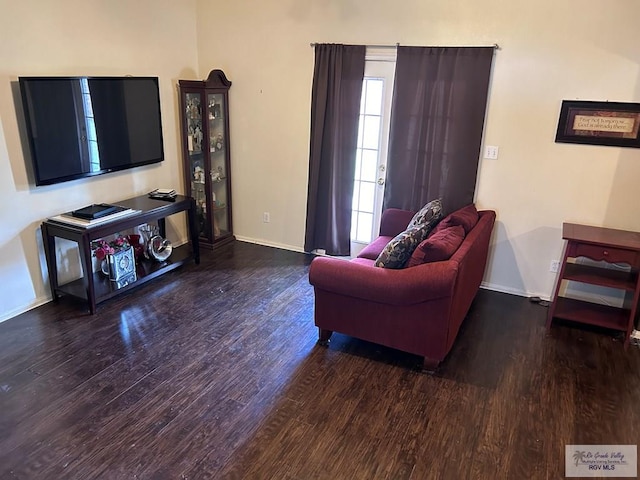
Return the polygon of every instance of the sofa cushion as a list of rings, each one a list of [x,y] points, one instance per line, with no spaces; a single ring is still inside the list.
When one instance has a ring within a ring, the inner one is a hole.
[[[385,247],[375,261],[375,266],[385,268],[398,269],[403,268],[416,248],[426,237],[431,227],[428,223],[410,228],[399,234],[390,241]]]
[[[479,217],[478,212],[474,204],[470,204],[462,208],[453,212],[440,221],[430,234],[433,235],[439,231],[449,227],[459,225],[463,227],[466,235],[477,224]]]
[[[406,266],[411,267],[430,262],[444,261],[450,259],[451,257],[463,242],[465,235],[464,227],[457,225],[441,229],[419,244],[411,256]]]
[[[442,217],[442,204],[441,199],[436,199],[429,202],[425,205],[416,213],[408,224],[407,229],[420,225],[428,224],[430,231]]]
[[[374,260],[378,259],[377,258],[385,247],[393,237],[389,236],[380,236],[377,238],[363,249],[357,256],[357,258],[364,258]]]

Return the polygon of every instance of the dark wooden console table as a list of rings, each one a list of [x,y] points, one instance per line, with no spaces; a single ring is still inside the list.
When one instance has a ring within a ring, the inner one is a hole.
[[[174,202],[152,199],[145,195],[114,203],[138,211],[130,215],[88,227],[77,226],[52,219],[45,220],[42,225],[42,234],[51,290],[54,302],[58,300],[60,293],[87,300],[91,314],[95,313],[97,304],[133,288],[162,274],[175,269],[192,259],[199,264],[199,242],[195,211],[195,202],[193,198],[179,195]],[[161,263],[153,261],[139,262],[136,268],[137,280],[130,284],[119,287],[117,283],[109,281],[102,273],[93,273],[91,241],[144,224],[157,222],[161,236],[166,236],[165,221],[167,216],[186,211],[190,244],[175,247],[167,261]],[[84,272],[83,277],[59,286],[55,241],[56,237],[73,241],[78,244],[81,263]]]
[[[636,232],[567,223],[563,223],[563,237],[567,242],[548,314],[547,329],[550,329],[553,317],[607,328],[625,332],[624,347],[628,346],[635,321],[640,293],[640,233]],[[579,282],[618,289],[626,293],[623,307],[608,306],[560,296],[560,287],[563,280]],[[581,264],[570,260],[578,257],[586,257],[596,261],[604,261],[608,263],[624,263],[630,266],[630,271]]]

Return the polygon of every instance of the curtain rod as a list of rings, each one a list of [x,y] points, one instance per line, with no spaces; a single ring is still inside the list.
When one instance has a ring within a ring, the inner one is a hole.
[[[396,43],[395,45],[381,45],[383,44],[377,45],[366,45],[367,47],[374,48],[396,48],[400,46],[400,43]],[[492,45],[489,46],[497,50],[501,50],[501,47],[496,43]],[[318,43],[313,42],[309,44],[311,47],[315,47]]]

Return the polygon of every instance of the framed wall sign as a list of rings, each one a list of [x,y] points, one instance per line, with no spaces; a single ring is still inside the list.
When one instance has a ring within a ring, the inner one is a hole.
[[[603,102],[591,101],[573,101],[563,100],[561,109],[555,141],[561,143],[573,143],[614,146],[640,148],[640,103]]]

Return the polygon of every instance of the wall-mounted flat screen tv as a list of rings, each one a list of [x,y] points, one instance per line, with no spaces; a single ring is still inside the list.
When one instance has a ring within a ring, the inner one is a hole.
[[[36,185],[48,185],[154,163],[161,162],[164,158],[158,77],[18,77],[34,171]]]

